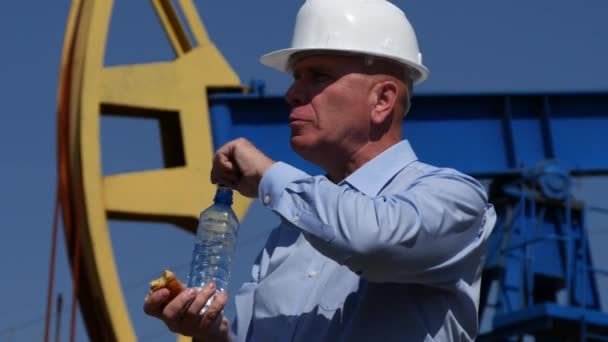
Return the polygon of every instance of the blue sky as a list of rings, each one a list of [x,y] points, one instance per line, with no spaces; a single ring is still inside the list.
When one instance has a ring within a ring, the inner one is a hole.
[[[56,91],[63,38],[70,1],[41,2],[14,1],[5,3],[0,15],[0,30],[4,39],[0,62],[0,94],[3,122],[0,126],[0,209],[4,237],[0,241],[0,255],[3,271],[14,275],[14,282],[1,282],[0,289],[5,300],[0,310],[0,341],[39,341],[43,330],[53,205],[56,181],[55,130]],[[406,12],[417,32],[425,63],[431,70],[430,79],[415,91],[419,94],[462,94],[608,91],[608,25],[605,20],[608,4],[605,0],[569,1],[564,0],[510,1],[403,1],[394,2]],[[228,0],[195,1],[209,34],[246,85],[252,78],[265,80],[269,94],[282,94],[289,83],[288,77],[260,65],[257,60],[261,54],[287,45],[290,40],[293,19],[302,1],[270,0],[260,2]],[[124,291],[135,328],[142,340],[174,341],[173,336],[159,323],[144,316],[140,309],[148,281],[166,266],[172,267],[184,278],[192,247],[191,236],[167,225],[111,222],[110,228]],[[106,65],[141,63],[172,59],[173,55],[148,1],[119,0],[115,3],[106,52]],[[155,167],[160,162],[157,155],[156,127],[147,124],[136,128],[127,123],[103,119],[102,134],[104,172],[133,168]],[[234,286],[246,279],[251,260],[264,241],[265,235],[277,220],[255,203],[242,224],[233,282]],[[598,207],[608,207],[604,194],[608,193],[608,181],[601,177],[576,180],[574,188],[577,196]],[[68,312],[71,283],[62,235],[58,251],[56,290],[64,295]],[[608,266],[598,247],[606,241],[605,213],[592,212],[589,217],[592,228],[592,246],[601,266]],[[87,340],[82,324],[77,326],[78,342]],[[69,315],[64,313],[62,335],[67,338]],[[153,254],[164,243],[171,247],[162,255]]]

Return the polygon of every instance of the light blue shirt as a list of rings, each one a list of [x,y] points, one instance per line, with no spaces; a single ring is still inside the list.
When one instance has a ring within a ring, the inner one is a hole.
[[[451,169],[435,167],[418,161],[408,142],[402,141],[371,160],[338,184],[333,183],[323,176],[312,176],[281,162],[274,164],[264,175],[259,187],[259,195],[265,205],[281,216],[281,224],[271,234],[253,267],[252,281],[244,284],[235,296],[237,316],[233,325],[233,340],[241,341],[473,341],[477,334],[480,284],[487,240],[496,222],[495,210],[487,201],[486,190],[475,179]]]

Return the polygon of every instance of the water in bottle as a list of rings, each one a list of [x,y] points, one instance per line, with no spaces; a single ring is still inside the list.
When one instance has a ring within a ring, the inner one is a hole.
[[[232,203],[232,190],[226,187],[218,186],[213,205],[201,212],[197,230],[195,244],[188,280],[188,287],[200,288],[210,282],[215,282],[217,291],[227,290],[231,272],[231,261],[235,248],[239,225],[238,219],[231,207]]]

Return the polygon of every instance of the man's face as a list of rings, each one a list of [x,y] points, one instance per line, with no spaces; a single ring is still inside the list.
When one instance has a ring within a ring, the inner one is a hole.
[[[291,147],[305,159],[324,166],[329,162],[340,160],[355,152],[368,141],[370,126],[370,114],[372,107],[371,91],[374,80],[363,72],[363,61],[357,57],[320,55],[305,57],[297,61],[293,68],[294,80],[286,95],[286,99],[290,107],[289,123],[291,130]]]

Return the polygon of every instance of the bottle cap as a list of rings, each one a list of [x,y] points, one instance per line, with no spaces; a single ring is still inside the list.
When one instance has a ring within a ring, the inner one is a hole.
[[[221,185],[219,185],[216,192],[214,199],[215,204],[216,203],[220,203],[228,205],[232,205],[233,201],[233,193],[232,189],[229,188]]]

